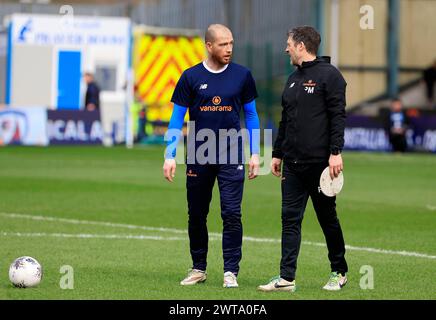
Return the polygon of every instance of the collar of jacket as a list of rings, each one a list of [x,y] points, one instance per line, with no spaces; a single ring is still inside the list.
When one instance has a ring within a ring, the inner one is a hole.
[[[321,62],[330,63],[331,59],[330,56],[317,56],[315,60],[311,61],[306,61],[302,62],[302,64],[297,66],[298,69],[302,69],[310,67],[317,64]]]

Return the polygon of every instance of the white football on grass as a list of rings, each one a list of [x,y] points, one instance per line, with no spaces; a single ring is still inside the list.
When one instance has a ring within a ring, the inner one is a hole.
[[[41,281],[43,273],[41,264],[35,259],[31,257],[27,256],[17,258],[10,266],[9,271],[9,278],[13,285],[16,287],[22,288],[33,287],[39,284]]]

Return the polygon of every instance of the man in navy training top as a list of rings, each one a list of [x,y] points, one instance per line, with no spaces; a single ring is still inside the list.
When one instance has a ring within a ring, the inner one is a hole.
[[[237,278],[241,256],[242,238],[241,205],[245,173],[241,137],[237,137],[236,144],[231,135],[223,136],[223,132],[241,132],[239,112],[244,109],[246,127],[250,138],[249,179],[254,179],[259,173],[259,121],[256,109],[255,100],[257,93],[254,80],[249,70],[231,61],[233,45],[232,32],[225,25],[215,24],[209,26],[205,34],[205,43],[208,53],[206,60],[184,71],[177,84],[171,100],[175,104],[167,133],[175,129],[179,134],[173,134],[168,143],[163,170],[166,179],[172,183],[176,169],[176,147],[183,124],[185,114],[189,110],[190,123],[195,125],[195,129],[191,129],[188,138],[188,149],[186,175],[188,210],[188,231],[190,243],[190,251],[193,264],[186,277],[181,281],[181,285],[192,285],[206,281],[207,272],[208,232],[206,223],[214,184],[217,178],[219,187],[223,225],[222,245],[224,265],[224,288],[238,287]],[[213,138],[201,139],[199,135],[214,133]],[[195,135],[192,140],[191,132]],[[236,154],[238,159],[231,156]],[[228,136],[233,143],[228,141]],[[211,146],[204,151],[206,146]]]

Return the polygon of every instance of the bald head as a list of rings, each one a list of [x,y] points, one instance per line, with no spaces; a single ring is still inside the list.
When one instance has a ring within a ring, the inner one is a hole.
[[[229,63],[231,59],[232,55],[233,45],[233,37],[230,29],[225,26],[221,24],[211,24],[207,29],[205,35],[205,42],[206,48],[208,52],[208,61],[217,66],[221,67]]]
[[[231,32],[229,28],[221,24],[210,24],[205,33],[205,42],[213,42],[217,40],[220,36],[224,36],[229,35],[231,36]]]

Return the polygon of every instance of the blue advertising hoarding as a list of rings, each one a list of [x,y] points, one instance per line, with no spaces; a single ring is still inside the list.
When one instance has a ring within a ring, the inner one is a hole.
[[[388,133],[379,118],[359,115],[348,115],[346,120],[345,137],[345,144],[344,149],[349,150],[372,151],[391,151]],[[422,116],[410,118],[410,126],[406,133],[409,151],[423,151],[436,153],[436,115],[422,115]]]
[[[100,111],[94,111],[61,110],[49,110],[47,120],[47,132],[49,141],[51,145],[68,144],[102,144],[103,138],[103,130],[100,118]]]

